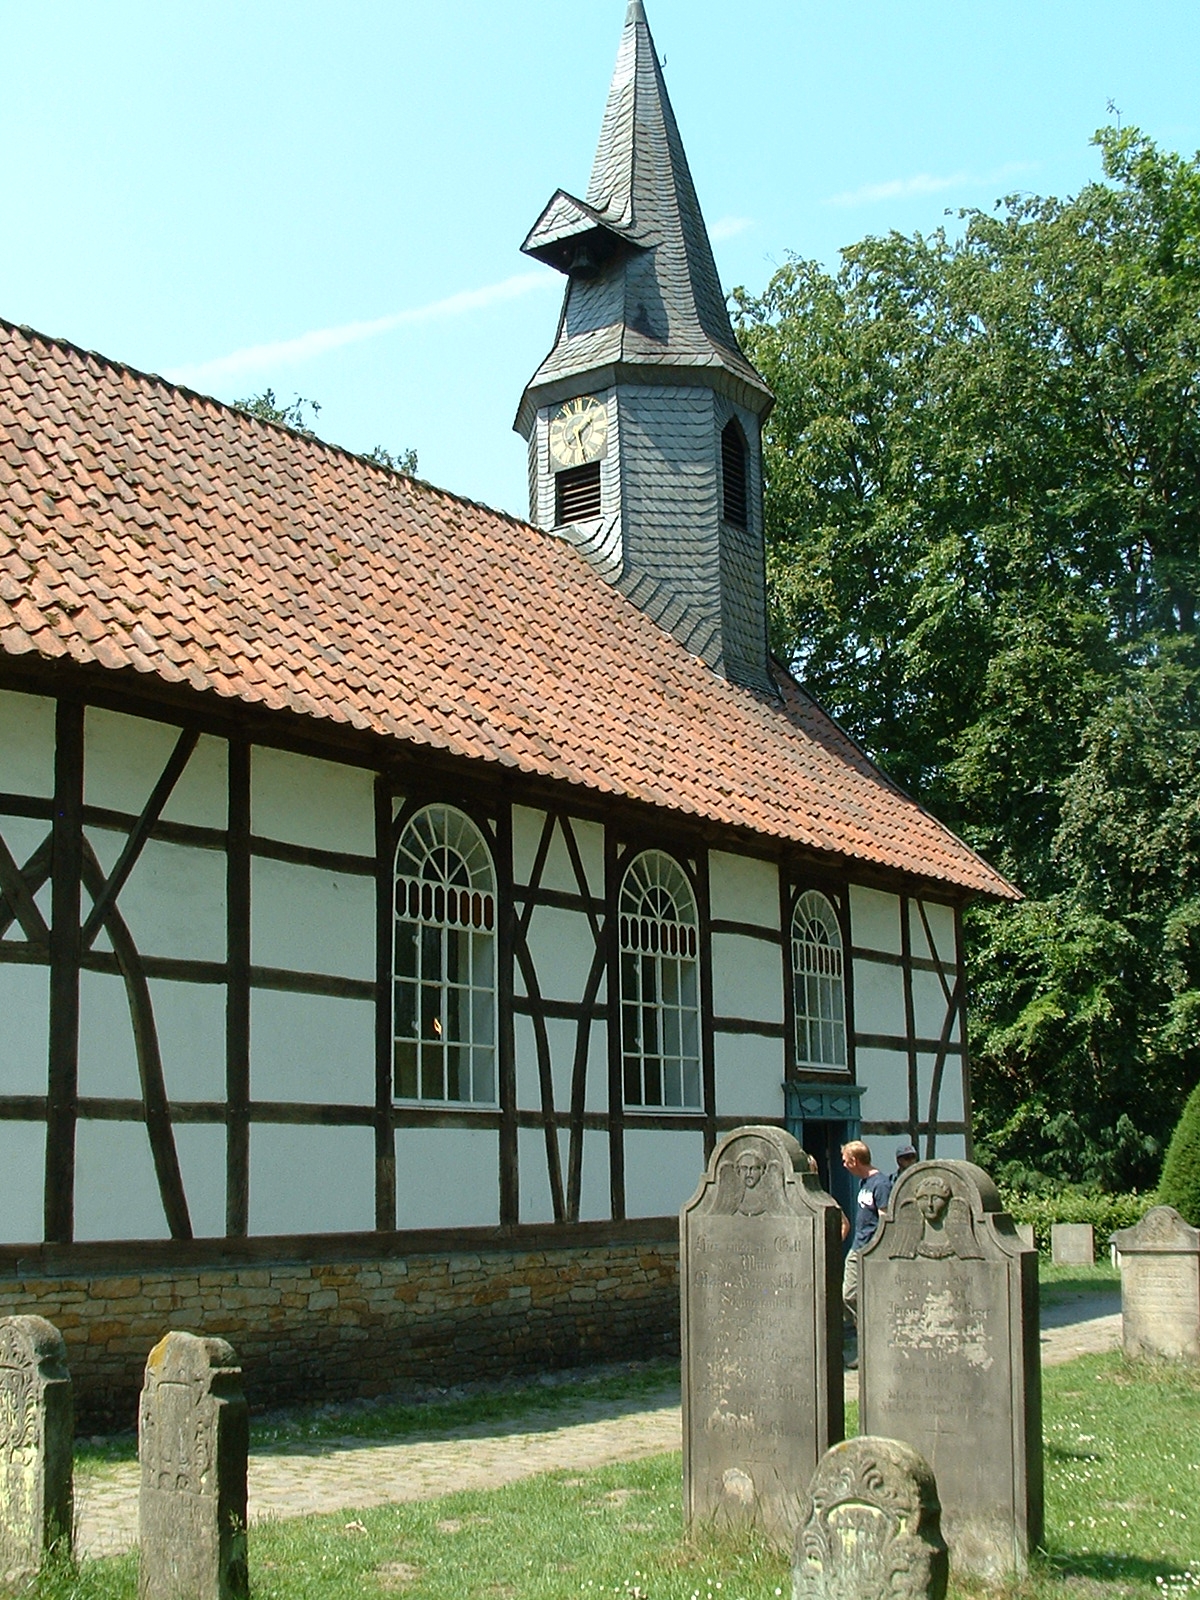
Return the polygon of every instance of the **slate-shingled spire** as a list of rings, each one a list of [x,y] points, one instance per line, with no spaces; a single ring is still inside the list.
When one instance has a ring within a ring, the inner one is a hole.
[[[557,339],[525,391],[515,426],[529,442],[532,519],[568,537],[645,610],[718,671],[760,689],[771,690],[766,648],[761,505],[761,424],[773,401],[767,386],[737,346],[682,144],[641,0],[630,1],[588,191],[583,199],[559,189],[544,209],[521,249],[569,276]]]

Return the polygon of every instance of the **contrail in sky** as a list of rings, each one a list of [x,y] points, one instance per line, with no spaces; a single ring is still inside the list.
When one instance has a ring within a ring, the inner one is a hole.
[[[205,362],[173,368],[164,374],[172,381],[200,388],[237,375],[305,361],[314,356],[406,326],[450,318],[524,296],[539,289],[557,285],[557,279],[541,270],[517,275],[478,289],[463,291],[428,304],[376,318],[308,332],[291,339],[251,346]]]

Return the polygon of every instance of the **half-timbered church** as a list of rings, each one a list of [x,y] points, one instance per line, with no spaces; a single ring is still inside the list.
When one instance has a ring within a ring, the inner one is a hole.
[[[251,1395],[282,1398],[315,1385],[334,1395],[669,1346],[676,1334],[675,1219],[720,1131],[748,1121],[790,1126],[836,1188],[838,1143],[853,1135],[955,1157],[970,1153],[960,910],[970,896],[1014,893],[984,862],[882,775],[767,652],[761,433],[772,395],[737,345],[641,1],[631,0],[587,195],[554,194],[522,247],[566,279],[557,337],[520,399],[516,427],[528,444],[531,518],[525,523],[30,329],[0,324],[0,1309],[40,1312],[63,1327],[84,1411],[122,1415],[150,1344],[170,1325],[226,1335],[243,1356]]]

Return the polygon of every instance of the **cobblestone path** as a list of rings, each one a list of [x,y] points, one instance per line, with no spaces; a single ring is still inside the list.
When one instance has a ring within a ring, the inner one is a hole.
[[[678,1388],[647,1396],[635,1412],[621,1401],[592,1401],[526,1414],[500,1433],[489,1423],[392,1444],[378,1444],[349,1439],[253,1451],[249,1463],[250,1520],[344,1510],[429,1498],[462,1490],[492,1488],[549,1470],[583,1471],[606,1463],[665,1452],[681,1447]],[[137,1535],[138,1467],[133,1463],[101,1468],[77,1478],[78,1553],[87,1556],[110,1554],[134,1546]],[[1042,1314],[1042,1364],[1051,1365],[1118,1347],[1121,1337],[1119,1297],[1089,1295],[1074,1303],[1050,1307]],[[846,1398],[857,1399],[857,1374],[847,1373]],[[1073,1321],[1103,1305],[1105,1314]]]

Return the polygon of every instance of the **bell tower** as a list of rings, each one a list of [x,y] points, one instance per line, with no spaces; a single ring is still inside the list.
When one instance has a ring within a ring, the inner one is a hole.
[[[521,249],[563,273],[568,279],[555,343],[525,389],[514,426],[528,442],[532,521],[570,541],[635,603],[717,672],[759,691],[775,693],[767,657],[762,502],[761,429],[774,397],[738,346],[641,0],[630,0],[586,199],[556,190]]]

